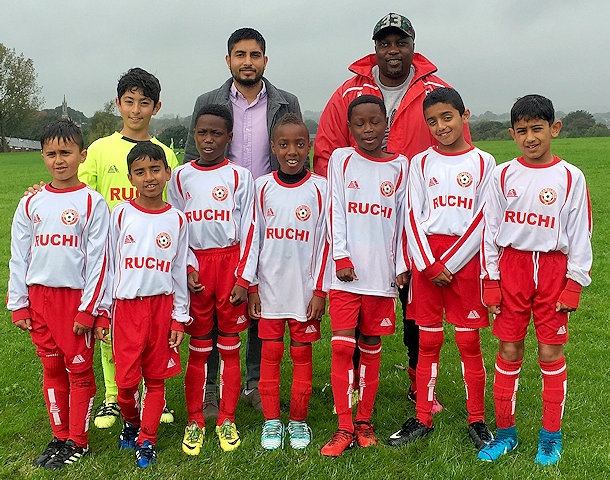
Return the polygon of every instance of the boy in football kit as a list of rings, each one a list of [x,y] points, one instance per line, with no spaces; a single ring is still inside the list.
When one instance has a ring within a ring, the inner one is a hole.
[[[589,272],[592,264],[590,203],[583,173],[576,167],[553,155],[550,140],[557,137],[561,129],[561,121],[554,119],[554,109],[551,100],[539,95],[527,95],[517,100],[512,108],[510,133],[523,155],[495,168],[484,211],[483,250],[482,260],[483,300],[494,317],[492,333],[499,338],[499,349],[495,365],[494,392],[497,430],[496,439],[478,452],[479,460],[493,461],[515,448],[518,442],[514,416],[519,375],[524,355],[524,339],[532,315],[538,344],[538,359],[542,375],[542,424],[535,463],[549,465],[559,462],[562,450],[561,422],[566,398],[567,374],[563,346],[568,340],[568,315],[578,307],[582,287],[591,283]]]
[[[125,160],[129,152],[138,142],[151,141],[163,148],[169,167],[173,169],[178,166],[178,161],[173,151],[158,140],[150,135],[148,130],[151,118],[158,113],[161,107],[160,95],[161,85],[155,76],[140,68],[132,68],[121,76],[118,81],[115,103],[124,123],[120,131],[94,141],[89,147],[87,158],[79,168],[79,178],[89,186],[103,195],[111,208],[124,201],[135,199],[138,194],[136,187],[131,184],[128,178],[129,173]],[[116,398],[118,390],[115,380],[115,368],[112,356],[112,348],[111,335],[108,342],[101,344],[101,356],[105,388],[105,399],[96,411],[94,423],[97,428],[110,428],[120,414]],[[171,423],[174,415],[166,408],[162,417],[163,423]]]
[[[254,183],[250,171],[227,160],[224,155],[225,148],[231,140],[233,123],[231,114],[227,107],[211,103],[201,108],[196,117],[194,136],[200,158],[176,168],[167,189],[170,203],[183,211],[189,223],[189,245],[197,258],[198,270],[189,267],[188,283],[193,321],[185,330],[190,336],[188,361],[184,380],[188,419],[182,444],[183,451],[188,455],[199,455],[205,432],[203,408],[207,370],[206,361],[212,347],[212,331],[216,315],[219,330],[217,344],[221,359],[221,398],[216,430],[222,450],[227,451],[236,449],[241,442],[235,423],[235,411],[240,392],[241,379],[240,368],[240,332],[248,328],[247,303],[247,290],[255,274],[256,258],[249,255],[255,229],[254,216]]]
[[[15,213],[12,225],[10,272],[7,301],[7,308],[12,311],[12,319],[16,326],[29,332],[43,367],[43,392],[54,437],[33,465],[55,470],[76,461],[88,452],[89,420],[96,390],[93,368],[93,343],[91,330],[98,315],[107,278],[107,246],[109,211],[103,197],[80,181],[77,174],[78,166],[86,157],[81,129],[70,120],[57,120],[43,128],[41,135],[42,158],[53,179],[39,193],[22,198]]]
[[[163,149],[152,142],[138,142],[127,156],[129,179],[138,192],[137,197],[119,204],[113,209],[110,224],[110,270],[112,277],[111,295],[113,304],[112,321],[113,355],[116,367],[117,398],[125,424],[119,438],[119,449],[135,449],[137,467],[146,467],[156,461],[156,435],[165,403],[165,379],[181,373],[179,346],[184,335],[184,324],[189,322],[187,278],[188,224],[183,213],[165,202],[162,194],[171,174]],[[96,338],[106,342],[105,329],[108,325],[96,327]],[[143,378],[145,382],[141,403],[139,396],[139,384]]]
[[[349,128],[358,146],[335,149],[329,161],[329,228],[332,244],[332,253],[336,266],[336,275],[332,279],[329,295],[332,336],[331,384],[339,425],[329,442],[321,450],[321,455],[338,456],[356,442],[362,447],[377,445],[371,418],[378,386],[381,351],[381,335],[389,335],[395,332],[397,286],[401,288],[408,283],[404,226],[404,204],[406,200],[407,160],[403,155],[383,152],[382,143],[387,124],[385,106],[381,98],[365,94],[352,101],[348,109]],[[359,380],[359,399],[355,421],[352,420],[352,397],[354,370],[352,359],[355,348],[360,349]],[[358,339],[354,338],[356,326],[360,333]]]
[[[416,382],[420,386],[416,400],[416,417],[408,419],[399,430],[389,437],[389,445],[398,446],[424,436],[433,431],[432,410],[441,349],[444,341],[443,318],[455,326],[455,340],[459,350],[466,393],[466,406],[468,413],[468,432],[478,450],[493,439],[484,420],[484,403],[486,376],[481,350],[479,329],[490,325],[488,313],[481,301],[479,249],[482,224],[484,193],[488,187],[495,164],[493,156],[469,144],[462,133],[470,115],[457,91],[446,86],[431,91],[423,101],[423,115],[431,133],[438,142],[438,146],[431,147],[411,159],[408,184],[407,239],[409,253],[412,259],[411,297],[417,300],[409,306],[419,328],[419,360],[416,370]]]
[[[259,177],[256,181],[257,231],[250,254],[258,257],[257,278],[249,290],[248,304],[250,317],[259,319],[259,336],[262,340],[261,371],[259,387],[265,421],[262,432],[261,445],[265,450],[273,450],[283,446],[285,430],[280,411],[280,365],[284,351],[284,331],[287,323],[290,333],[290,350],[293,366],[289,421],[287,426],[291,448],[302,449],[311,443],[312,432],[306,421],[309,402],[312,390],[312,342],[321,339],[320,320],[324,313],[328,279],[329,245],[326,233],[327,180],[305,168],[310,148],[309,132],[302,120],[294,114],[288,113],[281,117],[272,132],[271,149],[278,159],[280,167],[278,171]]]

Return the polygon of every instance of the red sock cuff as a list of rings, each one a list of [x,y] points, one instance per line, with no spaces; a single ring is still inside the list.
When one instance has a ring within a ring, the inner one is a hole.
[[[191,337],[189,344],[189,350],[196,353],[209,353],[212,349],[213,343],[212,339],[197,339]]]
[[[509,361],[504,359],[497,353],[496,360],[496,369],[500,370],[503,373],[507,375],[516,375],[520,373],[521,365],[522,367],[523,360],[515,361]]]
[[[294,364],[306,364],[312,362],[312,344],[307,344],[298,346],[290,345],[290,354]]]
[[[539,359],[540,368],[543,374],[553,375],[561,373],[566,369],[566,360],[564,355],[562,357],[552,362],[543,362]]]
[[[232,350],[239,349],[241,342],[239,335],[233,336],[220,336],[219,334],[217,341],[217,349],[227,351]]]

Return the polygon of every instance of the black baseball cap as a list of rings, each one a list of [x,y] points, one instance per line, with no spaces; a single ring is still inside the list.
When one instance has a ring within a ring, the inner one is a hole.
[[[378,21],[373,30],[373,35],[372,39],[376,40],[384,33],[386,29],[392,28],[400,31],[405,35],[410,37],[415,41],[415,32],[410,20],[402,15],[395,13],[389,13]]]

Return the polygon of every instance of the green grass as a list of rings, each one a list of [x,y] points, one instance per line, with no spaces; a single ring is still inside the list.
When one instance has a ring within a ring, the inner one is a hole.
[[[585,289],[580,307],[570,320],[570,341],[566,347],[569,375],[569,384],[564,421],[564,455],[558,466],[543,468],[533,465],[541,416],[540,375],[535,352],[535,340],[531,333],[526,342],[526,356],[521,378],[517,407],[517,422],[520,444],[515,452],[492,464],[477,462],[474,449],[467,435],[463,384],[452,330],[447,327],[438,386],[438,397],[446,409],[435,417],[436,430],[427,439],[398,449],[387,447],[385,441],[415,409],[404,399],[409,380],[405,371],[394,366],[406,363],[406,353],[401,341],[402,325],[395,336],[384,339],[380,388],[373,418],[380,444],[377,448],[350,450],[336,460],[319,456],[319,450],[336,428],[330,388],[323,389],[330,376],[330,333],[326,322],[322,340],[314,344],[314,380],[309,419],[315,436],[311,447],[304,453],[290,451],[263,452],[259,444],[263,416],[240,404],[237,411],[237,422],[242,438],[242,447],[229,454],[221,452],[212,428],[208,429],[201,455],[189,459],[181,452],[180,445],[186,416],[181,375],[167,382],[168,403],[176,410],[176,424],[160,426],[158,445],[158,463],[144,472],[137,470],[132,454],[117,451],[118,423],[108,431],[92,428],[90,439],[92,455],[78,464],[61,470],[62,478],[124,478],[129,477],[164,478],[334,478],[505,479],[563,478],[568,479],[610,478],[610,443],[606,424],[610,406],[607,353],[610,349],[610,319],[604,304],[610,294],[608,275],[603,274],[610,269],[609,246],[610,230],[606,159],[610,146],[610,139],[558,139],[553,143],[554,153],[581,167],[588,179],[594,214],[594,247],[593,284]],[[31,467],[31,461],[46,445],[51,435],[41,390],[41,368],[28,335],[11,325],[9,311],[1,312],[0,387],[0,478],[55,478],[55,474]],[[0,154],[0,165],[3,174],[0,180],[0,250],[1,258],[0,283],[5,286],[8,279],[10,224],[17,203],[27,185],[49,178],[38,154]],[[489,424],[494,427],[492,379],[497,342],[486,329],[482,334],[483,352],[488,373],[487,404]],[[499,163],[519,154],[513,142],[477,142],[479,147],[492,153]],[[290,362],[285,358],[282,373],[282,403],[285,421],[289,399]],[[102,380],[98,351],[95,362],[98,391],[96,406],[101,402]]]

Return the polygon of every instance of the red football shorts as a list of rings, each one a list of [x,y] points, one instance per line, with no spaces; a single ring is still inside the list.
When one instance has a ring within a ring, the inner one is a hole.
[[[358,328],[363,335],[370,336],[392,335],[395,331],[396,317],[396,298],[357,294],[340,290],[331,289],[329,293],[329,310],[332,331],[349,330]]]
[[[193,319],[192,324],[185,327],[185,332],[193,336],[203,336],[209,334],[214,325],[214,319],[216,315],[219,331],[228,334],[241,332],[248,328],[250,320],[247,314],[247,303],[245,302],[238,306],[233,306],[229,300],[231,292],[236,282],[235,272],[239,261],[240,255],[239,244],[230,247],[195,251],[196,256],[199,263],[199,283],[204,286],[204,290],[196,294],[190,293],[190,313]]]
[[[443,312],[448,323],[465,328],[481,328],[489,326],[489,317],[487,309],[482,303],[479,254],[477,254],[459,271],[453,274],[453,278],[449,285],[440,287],[435,285],[422,273],[415,268],[412,273],[412,300],[415,306],[413,316],[418,326],[430,326],[439,324],[443,319]],[[459,238],[455,236],[441,235],[432,235],[427,238],[435,259],[439,257]]]
[[[91,368],[93,363],[94,343],[92,331],[79,336],[73,333],[74,321],[81,303],[82,291],[69,288],[55,288],[38,285],[31,285],[28,290],[32,329],[30,333],[33,342],[36,347],[36,354],[40,357],[46,357],[58,354],[63,357],[67,370],[73,373],[81,373]]]
[[[291,340],[302,343],[313,343],[321,338],[320,326],[321,322],[318,320],[307,321],[303,322],[293,319],[268,319],[260,318],[258,325],[258,335],[261,340],[274,340],[279,338],[283,338],[285,330],[285,324],[288,324]]]
[[[173,295],[158,295],[149,297],[139,297],[135,299],[115,300],[113,308],[112,325],[112,338],[113,356],[116,368],[116,384],[122,388],[129,388],[139,383],[142,377],[161,380],[177,375],[181,372],[179,348],[169,348],[169,339],[171,327],[173,304]]]
[[[521,251],[505,247],[499,260],[500,286],[502,297],[500,307],[501,313],[496,315],[491,332],[501,340],[507,342],[517,342],[525,338],[532,314],[537,338],[542,344],[557,345],[565,344],[568,339],[568,313],[555,311],[557,301],[566,284],[567,256],[559,251],[542,253],[538,252]]]

